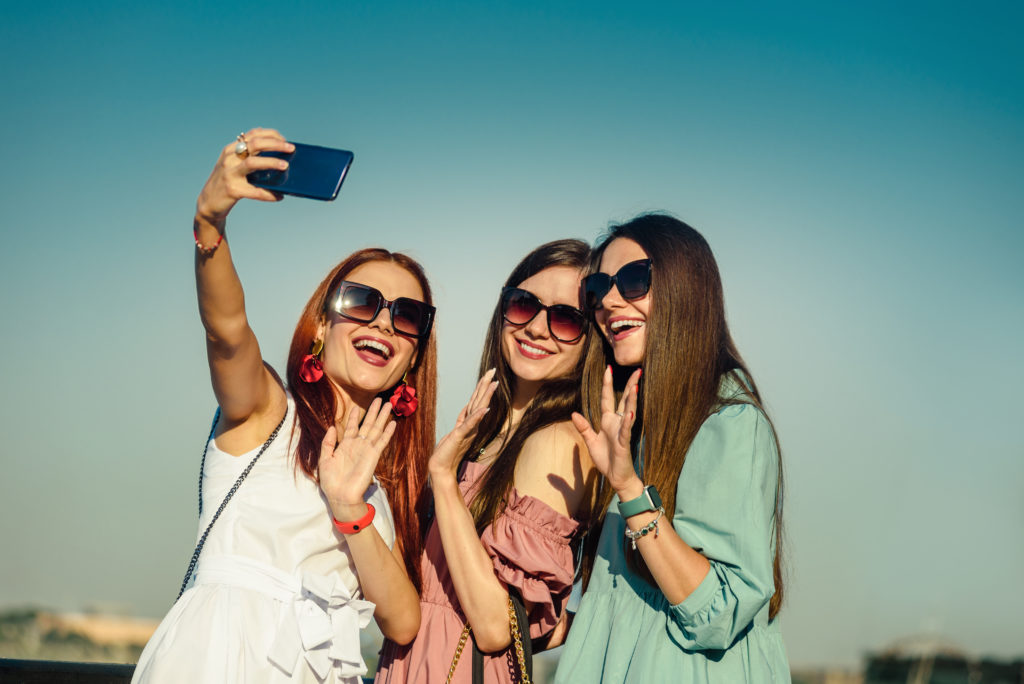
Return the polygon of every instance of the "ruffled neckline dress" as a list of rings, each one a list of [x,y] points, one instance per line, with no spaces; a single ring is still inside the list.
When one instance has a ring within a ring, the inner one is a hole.
[[[529,615],[530,638],[543,636],[552,630],[565,607],[572,589],[574,570],[571,542],[579,527],[579,522],[556,511],[539,499],[521,494],[513,488],[505,510],[483,533],[480,540],[493,560],[495,574],[504,585],[516,588],[525,601],[533,605]],[[461,634],[466,623],[446,563],[438,525],[435,519],[428,532],[422,557],[421,626],[416,638],[408,647],[385,641],[376,678],[376,684],[445,682]],[[515,655],[511,647],[502,653],[485,656],[485,681],[489,684],[510,683],[509,658]],[[459,485],[465,501],[470,502],[488,467],[473,461],[465,461],[460,472]],[[468,644],[459,662],[452,681],[464,684],[471,683],[471,650]]]

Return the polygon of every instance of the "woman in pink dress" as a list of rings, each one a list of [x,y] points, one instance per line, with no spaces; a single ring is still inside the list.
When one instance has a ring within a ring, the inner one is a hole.
[[[484,682],[511,682],[518,668],[510,631],[509,591],[522,597],[529,623],[520,626],[523,638],[532,638],[542,649],[558,644],[564,632],[561,621],[574,579],[574,543],[589,516],[596,480],[593,464],[569,416],[580,404],[580,375],[588,325],[579,308],[579,284],[590,253],[589,247],[579,240],[562,240],[542,245],[524,258],[508,278],[490,323],[481,362],[481,379],[452,432],[442,439],[428,463],[434,500],[434,518],[426,538],[422,561],[421,622],[418,634],[409,646],[385,640],[376,682],[445,682],[465,626],[484,657]],[[467,643],[450,681],[470,683],[473,644]]]

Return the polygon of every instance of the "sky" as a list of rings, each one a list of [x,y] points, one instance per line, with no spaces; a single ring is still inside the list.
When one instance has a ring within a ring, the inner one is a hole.
[[[196,197],[222,147],[253,125],[275,127],[291,140],[354,150],[356,160],[336,202],[242,203],[227,226],[251,321],[267,360],[281,369],[300,308],[328,269],[353,250],[374,244],[408,253],[424,263],[436,292],[440,373],[439,432],[447,431],[472,388],[486,323],[506,274],[529,249],[554,238],[577,237],[593,242],[611,224],[650,210],[668,210],[706,235],[722,270],[730,326],[779,430],[784,459],[787,596],[780,623],[793,665],[857,665],[865,653],[917,634],[948,641],[977,656],[1011,657],[1023,654],[1024,446],[1017,406],[1024,377],[1019,340],[1024,337],[1024,49],[1019,38],[1024,9],[1019,3],[685,3],[535,2],[157,3],[100,1],[88,3],[4,3],[0,34],[0,129],[6,134],[0,174],[0,287],[4,324],[0,330],[0,607],[33,605],[70,611],[93,606],[159,618],[172,603],[195,541],[198,460],[214,408],[195,298],[191,220]]]

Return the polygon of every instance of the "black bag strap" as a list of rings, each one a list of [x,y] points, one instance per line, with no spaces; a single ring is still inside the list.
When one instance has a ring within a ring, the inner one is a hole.
[[[196,565],[207,538],[214,524],[220,516],[230,500],[237,491],[258,460],[268,448],[277,436],[284,424],[288,414],[287,409],[285,415],[250,462],[239,476],[233,486],[228,492],[203,533],[196,546],[190,561],[178,595],[176,599],[180,599],[193,575]],[[220,408],[218,407],[213,420],[213,424],[202,455],[198,486],[199,496],[199,511],[202,515],[202,483],[205,464],[209,443],[213,438],[220,415]]]

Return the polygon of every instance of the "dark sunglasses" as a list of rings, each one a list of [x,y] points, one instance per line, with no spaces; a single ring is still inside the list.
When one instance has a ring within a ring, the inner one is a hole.
[[[526,290],[512,287],[504,287],[501,296],[501,309],[504,320],[510,324],[520,326],[528,324],[542,311],[546,311],[548,328],[551,334],[556,340],[566,343],[576,342],[585,332],[587,321],[583,313],[578,309],[569,305],[559,304],[544,306],[535,295]]]
[[[365,285],[348,281],[340,281],[336,295],[328,304],[328,309],[356,322],[371,323],[384,308],[390,312],[392,327],[397,333],[422,338],[426,337],[430,331],[435,308],[421,301],[405,297],[399,297],[392,301],[386,300],[379,290]]]
[[[583,279],[581,284],[584,306],[587,311],[594,311],[600,308],[603,300],[613,286],[617,287],[620,295],[626,300],[633,300],[641,298],[648,293],[651,282],[651,259],[642,259],[625,264],[613,275],[599,272],[587,276]]]

